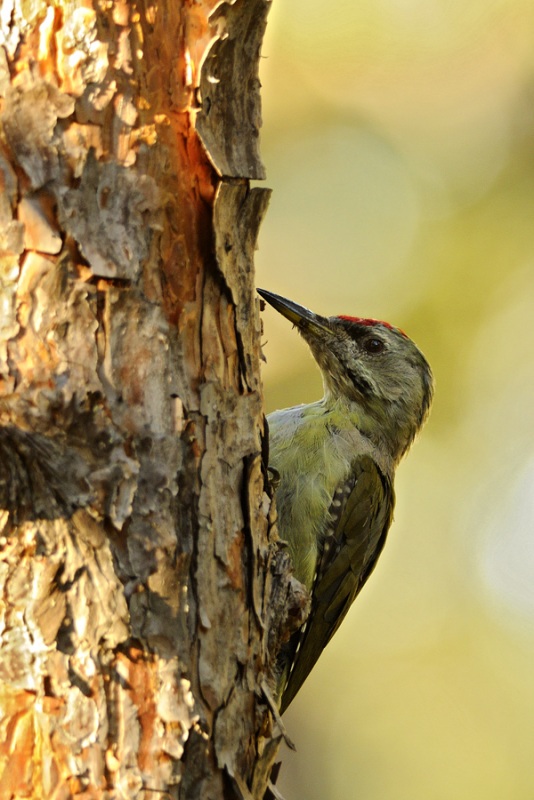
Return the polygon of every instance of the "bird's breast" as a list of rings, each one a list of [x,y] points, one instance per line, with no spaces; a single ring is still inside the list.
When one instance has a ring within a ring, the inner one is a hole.
[[[332,499],[337,489],[346,482],[351,474],[353,461],[360,455],[371,454],[372,445],[344,415],[331,413],[318,403],[310,406],[301,406],[274,412],[268,416],[269,429],[270,465],[278,472],[280,479],[276,492],[276,499],[280,536],[289,544],[296,577],[310,589],[313,580],[319,545],[331,519],[330,510]]]

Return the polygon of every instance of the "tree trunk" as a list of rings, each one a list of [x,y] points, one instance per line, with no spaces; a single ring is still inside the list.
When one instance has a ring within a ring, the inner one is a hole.
[[[287,563],[274,554],[271,502],[262,457],[263,429],[258,307],[253,288],[253,250],[270,193],[249,187],[249,179],[264,177],[258,153],[259,103],[258,61],[269,0],[242,0],[219,6],[208,21],[214,1],[34,2],[3,2],[0,8],[0,182],[0,734],[0,798],[262,798],[279,742],[266,696],[286,603]]]

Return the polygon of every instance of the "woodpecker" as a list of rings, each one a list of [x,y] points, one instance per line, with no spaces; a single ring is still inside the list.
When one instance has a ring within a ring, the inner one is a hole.
[[[267,416],[269,435],[269,466],[276,478],[275,494],[280,535],[289,547],[295,577],[308,588],[312,603],[307,621],[291,638],[280,654],[278,691],[281,714],[289,706],[374,568],[384,545],[394,512],[394,471],[428,416],[433,394],[432,372],[423,354],[402,330],[382,321],[349,316],[323,317],[277,294],[258,288],[260,296],[297,327],[323,374],[324,398],[316,402],[276,411]]]

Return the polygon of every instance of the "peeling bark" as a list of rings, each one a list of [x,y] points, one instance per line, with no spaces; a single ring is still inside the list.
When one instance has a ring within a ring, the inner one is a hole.
[[[260,84],[258,74],[258,63],[271,0],[236,0],[235,4],[224,3],[212,14],[212,21],[219,25],[219,35],[214,41],[206,56],[200,82],[202,104],[197,123],[197,128],[203,140],[211,159],[219,173],[226,176],[265,179],[265,173],[259,154],[259,130],[261,126]],[[239,65],[247,65],[244,70]]]
[[[258,61],[269,1],[250,0],[218,5],[215,1],[171,2],[18,3],[3,3],[0,24],[0,797],[109,798],[263,798],[280,739],[261,687],[269,685],[278,640],[283,633],[289,583],[287,557],[275,553],[272,505],[262,458],[263,430],[258,305],[253,289],[253,253],[270,192],[249,187],[249,179],[263,176],[257,139],[260,122]]]

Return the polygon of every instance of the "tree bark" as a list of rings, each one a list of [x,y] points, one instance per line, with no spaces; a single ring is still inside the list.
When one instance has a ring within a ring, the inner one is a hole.
[[[264,464],[258,304],[253,291],[253,251],[270,192],[249,187],[249,179],[264,177],[257,144],[260,121],[258,63],[269,0],[242,0],[217,6],[216,0],[144,2],[13,2],[3,2],[0,12],[0,220],[0,798],[262,798],[279,742],[266,694],[287,605],[288,559],[275,554],[272,504]]]

